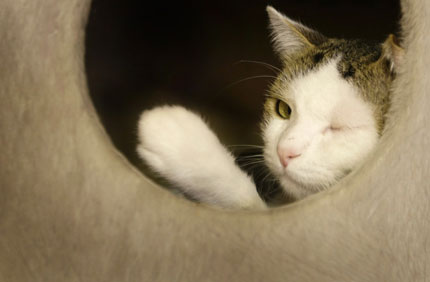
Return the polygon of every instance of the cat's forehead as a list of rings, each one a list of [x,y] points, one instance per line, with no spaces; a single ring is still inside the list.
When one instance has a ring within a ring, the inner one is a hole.
[[[281,100],[288,104],[291,109],[291,115],[288,120],[280,119],[277,113],[275,99],[268,99],[265,106],[266,110],[265,115],[266,124],[276,124],[299,129],[300,134],[309,134],[306,132],[318,129],[325,128],[328,124],[335,127],[339,127],[356,128],[361,127],[376,128],[374,114],[374,106],[363,99],[359,89],[354,85],[341,77],[337,68],[339,58],[335,58],[313,70],[296,77],[293,81],[290,82],[288,87],[277,90],[276,98]]]
[[[374,117],[377,121],[379,131],[382,131],[384,123],[384,115],[388,106],[389,92],[389,88],[392,77],[389,66],[385,63],[386,59],[382,55],[381,46],[378,44],[361,40],[328,39],[327,41],[317,46],[311,48],[307,48],[294,56],[285,59],[283,69],[271,87],[269,94],[272,98],[290,101],[307,97],[318,97],[322,101],[330,96],[331,91],[321,91],[322,87],[332,87],[335,92],[336,86],[342,85],[349,87],[355,91],[346,91],[352,93],[368,103],[374,106]],[[265,107],[267,115],[270,115],[273,108],[273,99],[268,99]],[[298,80],[303,81],[311,80],[314,81],[312,90],[306,82],[299,84],[303,87],[294,86]],[[331,78],[321,79],[311,79],[318,73],[320,78],[324,75],[330,74]],[[339,91],[339,98],[344,97],[343,92]],[[328,74],[326,70],[331,70]]]
[[[380,58],[382,50],[381,46],[378,42],[358,39],[351,40],[341,39],[328,39],[327,41],[318,46],[314,48],[315,52],[321,52],[325,55],[331,58],[340,54],[341,54],[343,58],[342,61],[348,62],[354,62],[371,63],[376,61]]]
[[[356,71],[366,70],[366,67],[377,61],[381,56],[382,50],[380,44],[371,41],[361,40],[330,39],[317,46],[306,49],[289,58],[284,63],[283,73],[288,78],[293,79],[297,76],[302,75],[319,67],[326,64],[334,59],[337,59],[337,68],[344,78],[353,77]]]
[[[284,100],[292,104],[291,106],[296,110],[298,115],[306,114],[319,116],[320,118],[332,116],[333,111],[338,111],[342,107],[352,110],[356,107],[360,107],[364,103],[359,94],[359,90],[351,83],[346,80],[339,74],[338,65],[340,58],[334,58],[317,68],[298,76],[290,82],[289,87],[284,89],[281,94]]]

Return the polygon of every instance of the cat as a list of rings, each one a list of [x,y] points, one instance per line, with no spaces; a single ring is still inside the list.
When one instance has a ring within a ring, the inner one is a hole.
[[[403,49],[397,44],[394,36],[390,34],[383,44],[361,40],[350,40],[329,38],[291,19],[269,6],[267,8],[275,49],[282,61],[283,68],[271,86],[264,108],[262,127],[264,162],[277,180],[285,193],[298,200],[331,187],[356,168],[371,152],[383,132],[386,114],[390,104],[390,87],[403,56]],[[221,143],[200,116],[180,106],[162,106],[142,112],[138,126],[139,143],[136,149],[139,155],[148,166],[171,182],[186,194],[201,202],[225,208],[246,209],[266,209],[267,205],[258,194],[254,183],[250,176],[238,167],[233,156]]]

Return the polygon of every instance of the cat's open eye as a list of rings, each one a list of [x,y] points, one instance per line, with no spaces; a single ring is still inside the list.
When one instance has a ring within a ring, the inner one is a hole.
[[[278,99],[276,102],[276,112],[281,118],[285,119],[289,119],[291,114],[291,110],[290,106],[286,103]]]

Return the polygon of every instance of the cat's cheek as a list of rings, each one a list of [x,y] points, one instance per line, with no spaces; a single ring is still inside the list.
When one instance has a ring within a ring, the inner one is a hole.
[[[264,122],[262,129],[264,142],[266,146],[269,146],[274,144],[278,142],[280,137],[288,124],[286,121],[276,118],[272,117]]]
[[[271,119],[266,120],[262,128],[264,144],[264,155],[265,163],[274,174],[278,176],[283,173],[282,169],[283,169],[278,157],[277,152],[277,148],[280,137],[285,129],[286,125],[285,121],[274,118],[269,118]]]
[[[355,169],[360,163],[373,149],[378,139],[376,129],[372,128],[361,130],[346,130],[333,132],[331,136],[327,136],[324,150],[321,150],[327,160],[325,164],[329,170],[333,172],[334,177],[340,178],[346,174],[345,172]]]
[[[264,151],[264,158],[266,166],[269,168],[272,173],[278,177],[282,175],[283,174],[283,170],[282,166],[277,157],[276,151],[275,151],[273,147],[269,146],[266,145]]]

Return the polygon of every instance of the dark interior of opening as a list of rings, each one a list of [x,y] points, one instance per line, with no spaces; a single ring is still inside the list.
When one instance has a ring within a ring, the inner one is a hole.
[[[369,0],[344,1],[340,0],[241,1],[179,1],[173,2],[128,0],[124,1],[110,0],[93,0],[87,29],[86,48],[86,69],[91,96],[102,122],[116,147],[136,166],[143,168],[135,153],[136,141],[136,124],[141,111],[162,104],[180,104],[198,111],[205,116],[224,144],[230,145],[245,144],[260,144],[259,124],[265,92],[270,82],[268,78],[257,78],[234,84],[238,81],[248,77],[271,74],[270,70],[258,64],[238,63],[242,60],[262,61],[279,67],[280,63],[272,49],[269,37],[268,22],[265,7],[269,4],[293,19],[298,20],[330,37],[347,38],[364,38],[383,41],[389,33],[399,33],[398,23],[400,12],[398,1],[388,0],[375,1]]]

